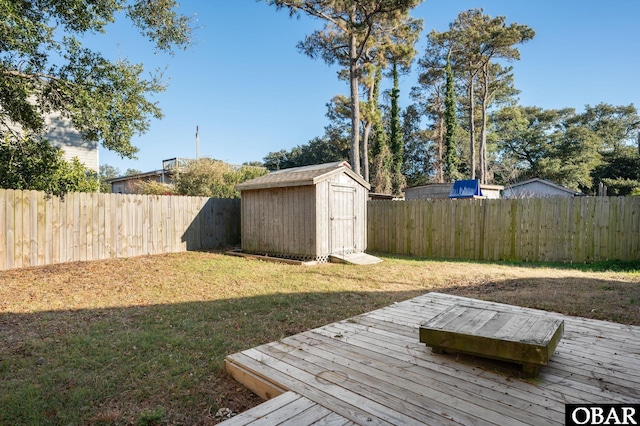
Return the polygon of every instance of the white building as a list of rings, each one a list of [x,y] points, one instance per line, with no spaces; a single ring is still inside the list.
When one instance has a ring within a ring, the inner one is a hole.
[[[48,140],[54,146],[62,149],[64,159],[70,161],[75,157],[89,169],[99,172],[99,155],[97,143],[84,140],[80,132],[74,128],[70,120],[61,116],[60,113],[53,113],[45,117],[46,130],[42,137]]]
[[[503,198],[535,198],[558,197],[556,196],[565,197],[581,196],[585,194],[579,192],[540,178],[534,178],[511,185],[505,186],[502,194]]]

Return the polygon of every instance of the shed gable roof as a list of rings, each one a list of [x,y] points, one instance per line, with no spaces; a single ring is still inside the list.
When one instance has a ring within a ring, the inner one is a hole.
[[[559,185],[547,180],[539,178],[533,178],[528,180],[516,183],[511,185],[505,186],[504,190],[512,190],[517,188],[526,186],[533,183],[539,183],[573,195],[582,194],[578,191],[576,191],[566,187]]]
[[[352,170],[349,164],[345,161],[285,169],[269,173],[263,176],[238,184],[235,188],[241,191],[272,188],[314,185],[337,174],[345,173],[366,189],[370,189],[370,185]]]

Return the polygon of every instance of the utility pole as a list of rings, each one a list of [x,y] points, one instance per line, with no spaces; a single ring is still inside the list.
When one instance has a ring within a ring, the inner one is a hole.
[[[196,160],[200,159],[199,158],[199,126],[196,126]]]

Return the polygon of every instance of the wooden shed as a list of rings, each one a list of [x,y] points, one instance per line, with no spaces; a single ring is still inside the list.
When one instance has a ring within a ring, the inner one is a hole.
[[[241,193],[241,240],[243,252],[298,260],[326,262],[332,254],[337,256],[363,253],[366,248],[366,207],[370,185],[351,169],[347,161],[279,170],[236,186]]]
[[[405,188],[405,200],[417,200],[440,199],[449,199],[454,185],[454,183],[432,183],[424,185],[409,188]],[[480,188],[482,193],[483,198],[492,199],[496,199],[500,198],[500,192],[504,187],[500,185],[494,185],[480,184]]]

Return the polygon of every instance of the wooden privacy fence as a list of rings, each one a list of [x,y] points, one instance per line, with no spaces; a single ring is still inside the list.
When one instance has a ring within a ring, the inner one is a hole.
[[[438,258],[477,260],[542,261],[553,262],[589,262],[607,260],[640,260],[640,197],[594,197],[560,198],[539,199],[400,201],[369,201],[368,206],[368,250],[380,252]]]
[[[53,196],[49,197],[44,192],[0,189],[0,270],[23,267],[77,261],[92,260],[216,248],[240,243],[240,199],[215,199],[204,197],[160,196],[84,193],[69,193],[62,198]]]
[[[582,197],[562,198],[498,200],[368,201],[368,250],[372,251],[428,257],[476,260],[509,260],[563,262],[587,262],[605,260],[640,260],[640,197]],[[46,196],[43,192],[6,190],[0,189],[0,270],[58,263],[217,248],[240,244],[240,200],[197,197],[70,193],[63,198]]]

